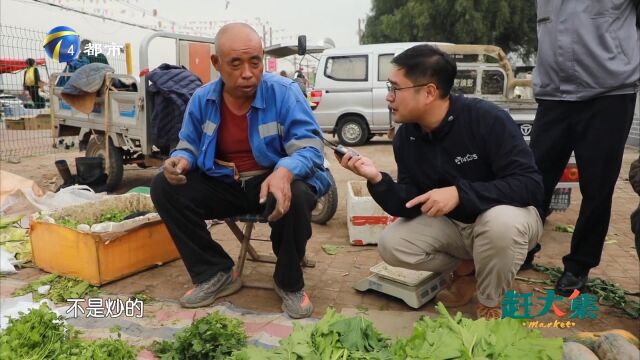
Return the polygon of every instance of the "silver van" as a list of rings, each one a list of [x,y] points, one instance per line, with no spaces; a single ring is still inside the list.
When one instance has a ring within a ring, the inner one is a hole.
[[[336,134],[342,144],[349,146],[357,146],[365,143],[376,135],[386,134],[393,126],[385,97],[387,93],[386,83],[391,67],[391,59],[397,54],[411,47],[423,43],[394,43],[363,45],[346,49],[328,49],[321,54],[313,88],[310,94],[310,99],[317,121],[324,132]],[[435,45],[445,43],[429,43]]]

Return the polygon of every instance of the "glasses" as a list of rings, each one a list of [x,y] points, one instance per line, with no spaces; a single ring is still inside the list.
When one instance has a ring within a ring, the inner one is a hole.
[[[388,81],[387,80],[386,85],[388,92],[388,94],[392,94],[392,96],[395,100],[396,94],[396,92],[401,90],[415,88],[426,86],[434,83],[428,83],[411,86],[404,87],[398,88],[393,85]]]

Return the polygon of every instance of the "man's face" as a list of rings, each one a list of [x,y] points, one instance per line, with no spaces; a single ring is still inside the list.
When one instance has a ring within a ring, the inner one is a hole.
[[[394,66],[389,74],[388,81],[392,88],[387,94],[386,99],[392,112],[395,123],[408,123],[415,122],[422,117],[429,107],[437,93],[436,87],[433,83],[427,84],[413,84],[405,75],[405,70]]]
[[[225,91],[233,97],[242,98],[252,98],[255,94],[263,72],[263,50],[259,38],[253,37],[242,31],[235,32],[237,33],[228,34],[217,44],[218,54],[212,56],[212,62],[225,84]]]

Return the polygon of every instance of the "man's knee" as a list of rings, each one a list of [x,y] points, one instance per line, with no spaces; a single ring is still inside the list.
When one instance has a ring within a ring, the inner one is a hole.
[[[167,191],[168,187],[171,186],[162,172],[156,174],[152,180],[151,184],[150,193],[151,198],[155,205],[156,201],[161,201],[165,198]]]
[[[399,246],[397,233],[392,225],[388,225],[382,232],[378,241],[377,247],[379,255],[380,255],[384,262],[392,266],[400,267],[407,266],[406,262],[401,260],[401,256],[398,256]]]
[[[540,230],[540,221],[536,217],[535,211],[530,208],[520,208],[509,206],[497,206],[480,215],[476,222],[474,229],[474,234],[475,248],[485,254],[489,253],[493,256],[497,256],[506,255],[518,246],[529,248],[535,245],[538,239]]]
[[[316,201],[315,195],[310,188],[305,182],[298,180],[291,183],[291,203],[290,208],[295,211],[299,211],[305,209],[312,211]]]

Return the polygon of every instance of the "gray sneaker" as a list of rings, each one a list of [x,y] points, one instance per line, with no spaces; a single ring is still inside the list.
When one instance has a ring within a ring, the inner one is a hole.
[[[207,281],[196,285],[193,289],[189,290],[179,301],[182,306],[186,308],[195,308],[207,306],[213,303],[218,298],[232,294],[238,291],[242,285],[241,279],[239,279],[234,271],[228,272],[219,272],[214,277]]]
[[[313,306],[308,296],[304,290],[300,290],[295,292],[288,292],[283,290],[276,285],[274,287],[276,293],[283,299],[282,307],[283,311],[287,313],[291,318],[297,319],[309,317],[313,311]]]

